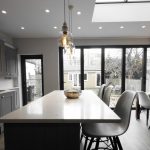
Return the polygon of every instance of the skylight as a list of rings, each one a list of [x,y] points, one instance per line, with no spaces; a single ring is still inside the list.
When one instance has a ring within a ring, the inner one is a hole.
[[[146,21],[150,21],[150,3],[118,3],[116,4],[95,4],[94,12],[93,15],[92,22],[129,22]],[[133,1],[135,0],[131,0]],[[105,1],[106,3],[106,0]]]

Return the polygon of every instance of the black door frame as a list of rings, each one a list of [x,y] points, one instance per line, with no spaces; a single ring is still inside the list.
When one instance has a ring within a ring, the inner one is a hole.
[[[26,105],[28,101],[27,100],[27,93],[26,88],[27,90],[26,83],[26,71],[25,60],[28,59],[41,59],[41,64],[42,78],[42,97],[44,94],[44,80],[43,76],[44,78],[43,69],[43,55],[21,55],[21,72],[22,86],[22,92],[23,106]]]

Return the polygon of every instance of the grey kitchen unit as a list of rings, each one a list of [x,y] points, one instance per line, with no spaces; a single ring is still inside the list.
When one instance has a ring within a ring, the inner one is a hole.
[[[4,44],[1,40],[0,43],[0,76],[5,76],[6,74],[6,66],[5,55],[5,51]]]
[[[2,92],[0,95],[0,117],[1,117],[19,108],[20,106],[20,102],[18,96],[18,91],[16,90],[7,90],[9,91]],[[3,131],[3,124],[0,124],[1,132]]]
[[[2,41],[0,41],[0,76],[8,78],[16,78],[18,73],[16,72],[18,72],[17,65],[17,53],[16,49],[12,48],[7,45]]]

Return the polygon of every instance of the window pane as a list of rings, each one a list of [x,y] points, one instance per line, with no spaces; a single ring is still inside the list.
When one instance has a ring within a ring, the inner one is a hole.
[[[87,89],[93,90],[97,95],[99,87],[101,84],[100,78],[101,74],[101,48],[91,48],[89,49],[84,49],[84,74],[87,74],[87,80],[85,75],[84,77],[84,88]]]
[[[146,92],[150,93],[150,48],[147,48],[147,67],[146,80]]]
[[[71,56],[64,52],[63,55],[64,60],[62,61],[64,61],[63,66],[64,64],[64,89],[79,88],[80,88],[81,84],[79,83],[81,82],[80,79],[80,49],[76,49],[73,55],[74,56]]]
[[[122,49],[120,48],[105,48],[105,82],[106,84],[111,83],[112,86],[113,84],[113,88],[112,93],[110,99],[110,105],[111,107],[115,107],[116,104],[119,97],[121,93],[121,81],[122,71],[121,73],[122,67],[121,68],[122,64]]]
[[[137,91],[141,90],[142,74],[142,66],[143,52],[143,48],[127,48],[126,51],[126,79],[125,83],[126,85],[125,89],[128,90],[132,90]]]

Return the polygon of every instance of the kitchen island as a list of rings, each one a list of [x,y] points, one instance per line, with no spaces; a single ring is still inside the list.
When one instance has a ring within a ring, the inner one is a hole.
[[[101,123],[108,122],[119,122],[120,118],[106,105],[90,90],[84,90],[78,99],[67,99],[64,94],[64,91],[57,90],[50,93],[37,100],[32,102],[21,108],[13,112],[8,114],[0,119],[4,124],[5,149],[6,150],[46,150],[50,149],[55,150],[80,150],[80,144],[79,140],[80,136],[80,122],[97,122]]]

